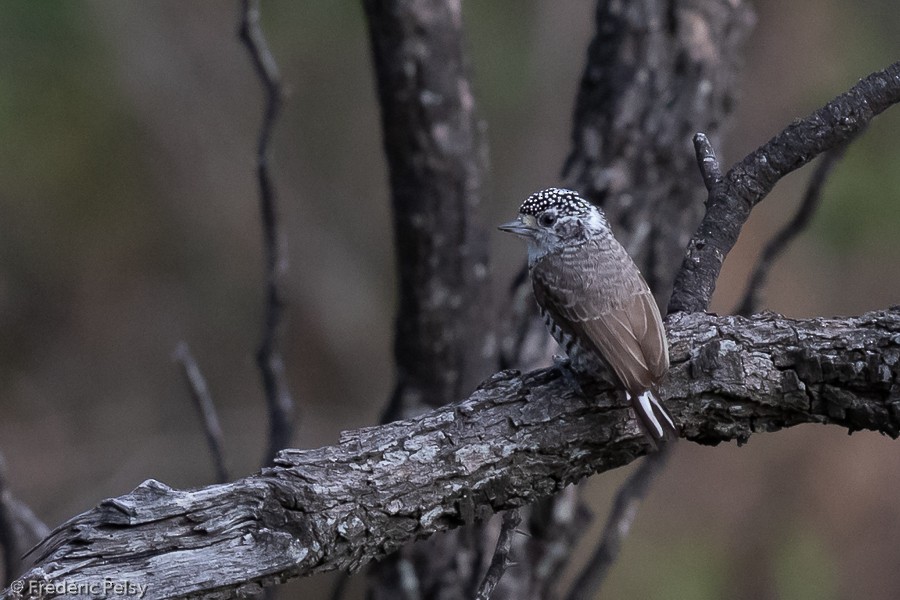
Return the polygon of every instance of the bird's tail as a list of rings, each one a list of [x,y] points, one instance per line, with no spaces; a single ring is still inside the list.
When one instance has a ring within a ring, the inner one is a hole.
[[[645,390],[636,394],[629,392],[628,395],[633,407],[644,430],[655,442],[677,438],[678,434],[676,425],[671,414],[664,405],[655,390]]]

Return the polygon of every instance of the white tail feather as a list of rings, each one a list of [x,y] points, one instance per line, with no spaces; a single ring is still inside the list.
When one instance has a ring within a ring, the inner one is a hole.
[[[645,390],[635,398],[630,392],[627,395],[638,414],[637,416],[649,434],[656,440],[661,440],[666,437],[666,431],[677,431],[675,424],[668,411],[652,390]]]

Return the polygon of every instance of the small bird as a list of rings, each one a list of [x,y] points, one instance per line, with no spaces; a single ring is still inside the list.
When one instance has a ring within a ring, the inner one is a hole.
[[[604,212],[570,189],[549,188],[531,195],[521,205],[517,219],[498,228],[524,238],[528,245],[528,264],[534,295],[543,318],[552,336],[565,350],[573,371],[595,373],[599,370],[612,371],[624,388],[644,429],[656,443],[677,435],[675,423],[658,396],[657,386],[669,368],[668,347],[660,314],[653,296],[641,273],[624,248],[614,237]]]

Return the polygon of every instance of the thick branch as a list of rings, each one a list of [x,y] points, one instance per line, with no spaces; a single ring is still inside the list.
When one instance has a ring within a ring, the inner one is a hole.
[[[43,583],[101,582],[105,577],[149,586],[145,598],[162,598],[193,593],[222,598],[296,576],[337,569],[355,570],[413,539],[444,531],[541,498],[589,475],[625,465],[650,449],[623,398],[608,389],[589,390],[594,398],[581,397],[554,368],[522,374],[512,371],[496,373],[466,400],[413,419],[344,433],[339,445],[312,450],[281,452],[276,467],[236,482],[189,491],[173,490],[151,479],[126,496],[108,500],[59,527],[37,551],[38,564],[19,581],[27,593]],[[900,307],[848,319],[790,320],[768,312],[750,318],[681,313],[668,321],[673,368],[663,392],[687,439],[707,444],[746,439],[752,434],[804,423],[827,423],[853,430],[870,429],[896,437],[900,434]],[[6,593],[2,599],[35,595]]]
[[[595,32],[588,51],[574,109],[570,152],[562,172],[564,185],[579,190],[607,211],[617,236],[637,262],[662,306],[667,302],[684,249],[703,213],[699,200],[700,183],[690,176],[694,168],[686,149],[688,136],[698,129],[709,131],[718,139],[733,111],[740,50],[753,21],[749,3],[738,0],[681,0],[677,2],[597,0],[594,16]],[[503,579],[498,597],[519,600],[546,598],[584,529],[585,511],[576,509],[578,498],[571,494],[544,501],[526,521],[532,536],[526,540],[516,537],[514,543],[528,548],[518,553],[524,563],[518,572],[529,576]],[[524,269],[503,313],[506,334],[500,337],[505,365],[528,369],[545,362],[555,348],[539,318]]]
[[[881,71],[874,73],[863,79],[847,92],[839,96],[807,117],[796,121],[730,169],[716,194],[710,198],[703,221],[690,243],[675,284],[668,312],[693,312],[705,310],[711,300],[722,264],[737,240],[739,234],[753,207],[765,197],[782,177],[806,164],[821,153],[850,140],[877,115],[900,100],[900,61]]]
[[[490,312],[487,232],[478,220],[478,210],[483,201],[487,155],[483,124],[479,118],[466,58],[461,0],[364,0],[381,112],[385,153],[389,168],[398,278],[398,304],[395,323],[394,352],[397,370],[394,391],[381,422],[411,417],[459,399],[496,368],[493,323]],[[427,597],[438,588],[444,598],[471,596],[469,581],[479,570],[480,545],[472,541],[479,533],[469,531],[433,539],[375,565],[368,579],[370,600]]]

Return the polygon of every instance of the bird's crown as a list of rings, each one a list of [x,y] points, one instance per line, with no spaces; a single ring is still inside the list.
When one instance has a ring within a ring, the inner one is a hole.
[[[583,216],[589,214],[593,206],[576,192],[572,190],[560,188],[548,188],[535,193],[530,196],[524,201],[519,210],[520,214],[530,215],[536,217],[548,209],[553,208],[559,216]]]

